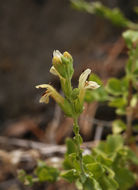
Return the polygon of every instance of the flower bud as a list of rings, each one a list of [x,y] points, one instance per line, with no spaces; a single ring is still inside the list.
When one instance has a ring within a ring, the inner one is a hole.
[[[63,56],[69,59],[72,59],[72,57],[66,50],[63,54]]]

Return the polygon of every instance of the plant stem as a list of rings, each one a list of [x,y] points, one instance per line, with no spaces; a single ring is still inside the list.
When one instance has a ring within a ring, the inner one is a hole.
[[[132,135],[132,124],[133,114],[133,110],[130,104],[131,103],[132,95],[132,82],[130,79],[129,83],[129,87],[128,98],[128,104],[126,112],[127,112],[126,117],[127,122],[126,137],[126,143],[129,144],[130,144],[130,138]]]
[[[82,186],[86,178],[86,176],[83,163],[82,156],[82,151],[80,147],[80,139],[81,137],[79,133],[79,132],[78,117],[76,117],[75,119],[74,117],[74,122],[73,129],[74,135],[75,133],[74,141],[76,145],[77,155],[77,160],[79,161],[81,172],[81,177],[80,175]]]

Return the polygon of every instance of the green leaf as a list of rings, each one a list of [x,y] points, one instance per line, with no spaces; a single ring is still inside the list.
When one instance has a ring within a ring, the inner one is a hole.
[[[125,77],[124,77],[120,80],[121,84],[121,88],[123,93],[126,93],[128,91],[129,85],[129,81],[127,76]]]
[[[98,148],[100,150],[104,152],[108,151],[107,150],[107,146],[106,142],[104,142],[100,141],[96,149]],[[95,149],[94,148],[94,150],[95,150]]]
[[[58,169],[57,169],[53,167],[51,167],[46,165],[45,162],[39,161],[38,165],[35,171],[35,173],[39,179],[39,181],[43,182],[44,181],[48,181],[52,182],[56,181],[59,175],[59,173]]]
[[[87,164],[95,162],[95,160],[92,155],[85,155],[84,154],[83,159],[84,164]]]
[[[112,124],[113,126],[112,131],[113,129],[113,134],[118,134],[125,130],[126,128],[126,127],[125,123],[121,120],[115,120]]]
[[[112,158],[111,160],[105,151],[101,152],[103,151],[99,149],[99,147],[93,149],[93,154],[95,155],[96,161],[102,164],[110,167],[111,166],[113,161],[112,162]]]
[[[68,155],[66,155],[64,160],[63,165],[65,169],[73,169],[74,167],[74,160],[76,160],[76,153],[72,153]]]
[[[136,94],[134,95],[133,96],[131,100],[130,105],[130,106],[134,108],[137,104],[138,100],[138,95]]]
[[[109,153],[110,153],[114,152],[123,147],[124,142],[122,136],[120,135],[109,135],[107,138],[107,148]]]
[[[93,178],[88,177],[83,185],[83,189],[86,190],[102,190],[101,186],[99,185],[98,181],[97,181]]]
[[[135,179],[131,171],[130,171],[126,168],[121,168],[117,167],[115,171],[116,174],[115,178],[119,184],[120,189],[122,190],[126,190],[133,186],[135,182]]]
[[[132,59],[129,59],[126,66],[126,72],[127,74],[131,74],[133,70],[133,63]]]
[[[74,168],[74,166],[71,159],[67,156],[66,156],[63,162],[63,167],[66,169],[70,169]]]
[[[85,96],[85,101],[90,103],[91,102],[95,101],[102,102],[109,100],[108,99],[108,94],[104,87],[102,85],[101,87],[92,91],[93,90],[87,90]]]
[[[102,81],[101,80],[96,74],[92,73],[89,77],[89,81],[94,81],[101,86],[102,85]]]
[[[113,170],[110,168],[106,166],[104,166],[104,167],[106,171],[105,172],[106,176],[113,178],[114,178],[115,174]]]
[[[135,165],[138,165],[138,158],[134,152],[129,148],[127,146],[127,159],[131,160]]]
[[[83,143],[83,140],[81,136],[80,135],[79,133],[78,135],[74,136],[73,139],[78,145],[78,143],[81,144]]]
[[[71,153],[73,154],[70,154],[66,156],[65,157],[63,164],[64,168],[67,169],[75,169],[80,172],[81,170],[79,162],[78,162],[76,153]]]
[[[124,38],[126,43],[129,48],[131,48],[133,43],[137,41],[138,41],[138,31],[130,30],[128,30],[123,33],[123,38]]]
[[[121,107],[121,108],[116,109],[116,114],[119,115],[125,115],[126,113],[126,111],[125,107]]]
[[[34,184],[33,179],[34,178],[30,175],[26,175],[25,177],[24,184],[27,185],[32,186]]]
[[[109,78],[106,88],[107,92],[108,92],[113,95],[117,96],[122,94],[122,86],[120,80],[115,78],[111,78],[110,80]]]
[[[105,170],[104,169],[100,163],[94,162],[96,163],[91,163],[86,165],[86,168],[93,174],[94,178],[98,179],[100,176],[101,178],[101,176]]]
[[[35,177],[34,179],[33,176],[27,174],[24,170],[20,170],[18,173],[18,179],[23,183],[25,184],[23,185],[27,185],[32,186],[34,183],[39,181],[39,179]]]
[[[78,190],[83,190],[83,186],[79,179],[77,179],[75,183],[76,186]]]
[[[68,117],[72,117],[73,113],[73,110],[71,105],[67,99],[64,99],[64,103],[62,104],[60,103],[59,105],[64,112]]]
[[[138,77],[138,69],[136,69],[133,71],[133,75],[136,77]]]
[[[78,88],[74,88],[71,94],[71,96],[73,100],[77,99],[79,93],[79,89]]]
[[[114,24],[118,26],[126,27],[130,25],[130,21],[126,18],[125,17],[122,13],[118,8],[110,9],[107,7],[103,5],[99,2],[95,2],[89,3],[83,0],[71,0],[73,7],[79,10],[85,11],[91,14],[98,14],[96,15],[103,17],[101,18],[105,18],[109,20]]]
[[[71,138],[67,138],[66,141],[66,147],[67,149],[66,154],[68,155],[72,153],[75,153],[76,151],[76,146],[74,142]]]
[[[66,171],[61,174],[61,177],[65,179],[71,183],[75,181],[78,177],[78,174],[76,170],[75,169],[71,169],[71,170]]]
[[[100,185],[101,185],[103,190],[117,190],[118,188],[119,187],[117,181],[116,183],[116,179],[115,181],[112,177],[107,176],[109,175],[105,175],[101,177],[100,180]]]
[[[119,108],[123,107],[127,105],[127,101],[125,97],[120,97],[118,98],[119,97],[115,98],[109,102],[109,106]]]
[[[25,178],[26,174],[27,175],[25,171],[23,170],[19,170],[18,173],[18,178],[23,184],[25,180]]]

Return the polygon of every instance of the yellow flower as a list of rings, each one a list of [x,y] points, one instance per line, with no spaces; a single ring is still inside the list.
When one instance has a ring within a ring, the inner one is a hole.
[[[80,75],[79,80],[79,87],[78,85],[79,93],[79,98],[80,102],[83,102],[86,90],[87,89],[96,89],[100,87],[101,86],[96,83],[97,82],[91,81],[87,81],[87,79],[90,73],[91,73],[91,69],[87,69]]]
[[[56,91],[57,90],[50,85],[48,84],[42,84],[35,87],[38,88],[46,88],[47,89],[40,99],[40,102],[43,103],[48,103],[49,101],[49,96],[50,96],[59,104],[63,104],[64,102],[64,98]]]

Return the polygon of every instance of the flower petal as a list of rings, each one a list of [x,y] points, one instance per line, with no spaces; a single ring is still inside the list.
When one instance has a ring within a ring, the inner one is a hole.
[[[91,81],[86,81],[85,84],[85,89],[96,89],[100,87],[101,86],[96,83],[97,82]]]
[[[47,103],[45,104],[49,103],[49,97],[51,94],[50,93],[46,91],[44,94],[44,96],[43,94],[39,101],[41,103]]]
[[[64,79],[60,74],[55,68],[53,65],[50,69],[50,73],[51,73],[56,76],[57,76],[61,79]]]
[[[40,84],[42,85],[38,85],[36,86],[37,90],[39,88],[47,88],[51,87],[54,88],[50,85],[46,84]]]
[[[59,50],[54,50],[53,53],[53,57],[58,57],[60,60],[62,55],[63,56]]]
[[[55,88],[48,84],[44,84],[36,86],[36,88],[46,88],[47,90],[43,96],[42,97],[44,96],[44,98],[40,99],[41,102],[45,102],[46,101],[47,102],[49,100],[47,96],[52,96],[52,98],[54,98],[57,103],[62,104],[64,103],[64,98],[57,92]]]
[[[91,69],[87,69],[80,75],[79,80],[79,88],[78,86],[79,89],[84,88],[86,80],[88,76],[91,72]]]
[[[53,65],[50,69],[50,73],[51,73],[56,76],[59,76],[60,75],[57,70],[56,70],[54,66]]]

